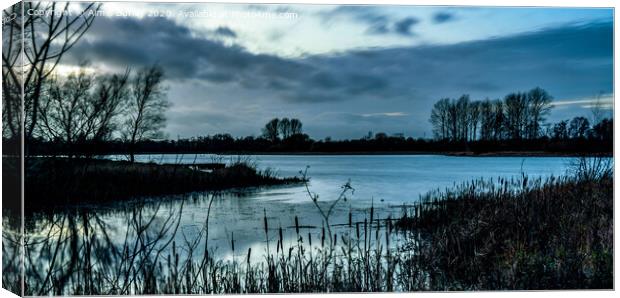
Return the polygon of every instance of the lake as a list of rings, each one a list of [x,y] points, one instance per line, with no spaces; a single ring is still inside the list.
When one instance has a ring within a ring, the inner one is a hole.
[[[160,155],[137,155],[136,160],[141,162],[174,163],[186,164],[216,162],[230,163],[240,159],[246,159],[257,164],[260,169],[271,169],[281,176],[297,176],[308,167],[307,175],[310,179],[309,188],[318,194],[322,200],[334,200],[340,192],[341,186],[350,180],[351,184],[356,190],[352,197],[356,207],[368,207],[372,201],[382,205],[397,205],[410,203],[416,201],[420,195],[432,190],[441,189],[479,178],[520,177],[522,172],[531,177],[564,175],[572,158],[559,157],[468,157],[433,155],[272,155],[232,156],[207,154],[199,155]],[[249,200],[258,199],[264,202],[272,201],[285,202],[293,205],[306,203],[310,200],[302,186],[282,189],[267,189],[256,192],[244,199]],[[124,159],[124,156],[112,156],[111,159]]]
[[[127,235],[126,231],[136,217],[145,222],[152,220],[151,237],[163,230],[162,238],[168,238],[178,243],[188,243],[200,235],[209,214],[209,248],[216,255],[229,259],[245,255],[249,247],[253,249],[253,258],[260,258],[265,250],[264,215],[269,221],[269,240],[274,247],[278,237],[278,230],[282,227],[286,246],[296,240],[294,222],[297,215],[304,235],[308,233],[318,241],[322,228],[322,220],[318,210],[311,200],[307,190],[318,195],[319,205],[326,209],[342,192],[342,186],[349,181],[354,190],[346,194],[346,198],[335,206],[330,222],[334,229],[346,229],[350,212],[353,222],[362,222],[369,217],[369,208],[374,205],[375,218],[398,217],[403,213],[403,206],[414,204],[423,194],[433,190],[444,189],[476,179],[519,178],[522,172],[531,178],[565,174],[572,159],[561,157],[463,157],[432,155],[257,155],[240,157],[205,154],[201,155],[137,155],[136,160],[141,162],[174,163],[188,164],[214,162],[234,162],[240,158],[255,163],[261,170],[269,169],[281,176],[299,176],[307,167],[308,189],[303,185],[235,190],[215,196],[205,193],[194,193],[187,195],[169,196],[163,200],[153,199],[147,204],[128,203],[117,206],[88,206],[88,212],[78,211],[72,216],[86,216],[101,223],[97,228],[106,230],[113,242],[122,243]],[[54,227],[50,223],[50,216],[34,218],[30,223],[31,239],[42,238]],[[204,251],[204,240],[195,245],[198,251]],[[236,251],[232,252],[230,243],[234,240]],[[110,156],[109,159],[124,159],[124,156]],[[207,211],[212,197],[213,201],[209,213]]]

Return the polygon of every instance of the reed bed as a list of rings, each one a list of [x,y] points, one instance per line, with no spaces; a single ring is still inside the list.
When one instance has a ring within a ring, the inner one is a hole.
[[[431,288],[444,290],[496,290],[500,289],[521,290],[564,289],[613,289],[613,178],[608,171],[602,175],[578,175],[556,178],[530,180],[525,176],[520,179],[500,179],[493,181],[477,181],[465,184],[455,189],[427,194],[416,206],[409,209],[395,224],[399,228],[420,238],[415,267],[431,275]]]
[[[25,182],[27,209],[37,210],[43,208],[65,204],[88,203],[107,203],[139,197],[179,194],[196,191],[211,191],[228,189],[240,187],[254,187],[302,183],[301,179],[296,177],[282,178],[276,176],[274,172],[268,169],[264,170],[259,170],[256,165],[250,161],[240,159],[233,161],[225,167],[208,172],[197,169],[190,164],[179,164],[133,163],[122,161],[83,159],[49,158],[31,158],[26,161],[26,173]]]

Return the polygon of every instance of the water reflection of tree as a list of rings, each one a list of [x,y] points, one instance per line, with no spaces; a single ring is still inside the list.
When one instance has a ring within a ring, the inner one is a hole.
[[[234,235],[229,238],[233,260],[217,259],[209,246],[209,225],[222,223],[209,222],[212,204],[219,193],[207,193],[206,218],[200,230],[187,235],[179,226],[183,211],[183,202],[188,199],[205,200],[205,194],[194,193],[174,201],[138,202],[105,212],[91,212],[86,208],[78,208],[60,213],[43,215],[29,227],[26,240],[26,295],[108,295],[155,294],[236,293],[343,291],[392,291],[396,289],[393,283],[398,258],[391,249],[390,239],[392,231],[391,220],[373,219],[372,208],[369,221],[353,222],[350,213],[347,231],[342,234],[333,234],[324,225],[319,236],[300,233],[301,223],[295,218],[295,240],[285,248],[282,227],[277,229],[277,235],[271,235],[276,227],[268,228],[268,217],[264,217],[266,254],[257,253],[264,261],[252,262],[252,248],[236,253]],[[110,221],[111,215],[128,215],[120,222]],[[204,244],[204,251],[198,248]]]
[[[141,204],[134,207],[121,226],[125,227],[124,235],[113,235],[117,230],[103,220],[100,214],[83,209],[55,214],[42,222],[37,228],[42,233],[26,235],[25,256],[26,295],[105,294],[130,294],[143,291],[136,285],[150,286],[156,279],[157,265],[161,266],[164,254],[173,244],[179,225],[183,208],[183,201],[177,209],[161,210],[161,204],[146,206]]]

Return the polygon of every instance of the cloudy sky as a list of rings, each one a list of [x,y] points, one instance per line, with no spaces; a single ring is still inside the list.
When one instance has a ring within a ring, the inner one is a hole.
[[[128,66],[134,68],[157,63],[165,69],[168,98],[173,104],[169,111],[166,132],[171,138],[224,133],[235,136],[258,135],[262,126],[272,117],[297,117],[304,123],[304,130],[314,138],[358,138],[369,132],[403,133],[415,137],[430,136],[429,114],[433,103],[440,98],[469,94],[472,99],[499,98],[513,91],[524,91],[540,85],[554,96],[555,106],[550,121],[581,115],[590,116],[593,98],[601,98],[610,109],[613,99],[613,11],[608,9],[377,6],[172,4],[106,3],[90,30],[65,59],[63,69],[67,71],[86,59],[99,72],[117,72]]]

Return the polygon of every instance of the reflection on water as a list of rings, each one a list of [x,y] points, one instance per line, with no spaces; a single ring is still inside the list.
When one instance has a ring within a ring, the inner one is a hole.
[[[31,215],[26,225],[26,267],[27,293],[32,295],[51,294],[108,293],[143,293],[153,289],[162,289],[162,285],[150,285],[163,282],[150,274],[174,276],[175,263],[182,264],[196,262],[198,267],[206,258],[241,263],[245,260],[255,264],[269,262],[267,255],[289,248],[312,250],[328,243],[341,241],[354,234],[373,243],[383,234],[389,235],[383,241],[395,248],[400,246],[400,236],[386,232],[389,218],[396,218],[402,211],[402,206],[414,203],[420,195],[434,189],[447,187],[479,178],[520,176],[522,172],[531,177],[540,177],[563,174],[569,162],[563,158],[480,158],[433,156],[255,156],[259,167],[276,169],[281,176],[299,175],[299,171],[309,165],[310,191],[317,194],[319,207],[327,208],[342,191],[342,185],[350,179],[354,191],[336,205],[330,218],[330,229],[342,239],[326,238],[325,223],[304,186],[295,186],[241,190],[224,193],[195,193],[138,200],[110,206],[79,206],[60,212]],[[187,163],[213,161],[212,155],[188,156],[137,156],[138,161],[176,162]],[[377,230],[374,240],[364,232]],[[177,284],[166,288],[175,293]],[[135,288],[139,277],[142,289]],[[359,226],[367,226],[361,234]]]

